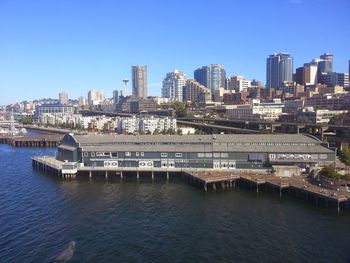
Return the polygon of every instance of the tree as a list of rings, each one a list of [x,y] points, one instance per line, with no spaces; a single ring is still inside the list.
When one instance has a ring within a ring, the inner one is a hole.
[[[350,181],[350,173],[348,173],[344,175],[342,177],[343,180]]]
[[[26,116],[21,119],[22,124],[33,124],[33,118],[30,116]]]
[[[343,148],[340,155],[340,159],[345,165],[350,166],[350,148],[348,147],[343,147]]]
[[[340,178],[341,180],[342,175],[337,172],[334,168],[330,166],[327,166],[323,168],[320,172],[321,175],[326,177],[339,180]]]
[[[175,111],[176,117],[186,117],[187,115],[187,108],[186,108],[184,103],[176,101],[176,102],[173,103],[173,107]]]

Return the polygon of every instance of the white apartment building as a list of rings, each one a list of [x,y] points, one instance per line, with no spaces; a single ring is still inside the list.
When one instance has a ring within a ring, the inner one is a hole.
[[[251,100],[249,105],[239,105],[235,108],[227,109],[227,114],[230,119],[239,119],[252,120],[256,119],[265,120],[270,120],[272,121],[278,119],[282,115],[282,111],[284,107],[284,103],[279,99],[274,99],[273,102],[262,102],[258,99]]]
[[[176,119],[166,117],[166,118],[144,117],[138,117],[134,116],[129,118],[121,118],[121,117],[116,119],[116,125],[118,133],[131,134],[138,131],[145,133],[153,133],[157,130],[158,132],[162,132],[167,131],[171,129],[176,131],[177,129]]]
[[[186,84],[187,77],[181,72],[177,70],[172,71],[174,72],[167,73],[165,78],[163,81],[162,93],[162,97],[167,98],[172,101],[178,101],[182,102],[183,100],[183,91]]]
[[[316,124],[325,124],[329,123],[330,119],[335,116],[342,114],[344,114],[348,112],[347,110],[337,110],[319,109],[315,109],[312,107],[305,107],[307,108],[300,109],[297,114],[297,117],[298,121],[315,123]]]
[[[134,132],[139,130],[139,118],[135,118],[137,117],[135,116],[127,118],[117,118],[115,127],[116,127],[118,133],[132,134]]]

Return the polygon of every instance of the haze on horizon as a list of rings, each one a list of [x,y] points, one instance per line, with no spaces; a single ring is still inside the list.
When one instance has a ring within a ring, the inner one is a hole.
[[[152,0],[144,1],[83,1],[48,1],[2,0],[0,4],[0,105],[46,97],[57,98],[60,91],[67,91],[70,98],[85,96],[90,89],[102,90],[110,97],[113,90],[123,88],[122,78],[130,78],[131,65],[148,65],[148,95],[159,95],[162,81],[167,73],[176,68],[182,71],[189,77],[193,77],[193,72],[196,68],[213,63],[218,63],[224,65],[228,75],[243,75],[248,79],[254,78],[265,82],[266,58],[274,52],[289,52],[294,58],[294,69],[326,52],[334,54],[334,69],[338,72],[347,72],[350,55],[349,43],[350,1],[342,0],[296,0],[238,1],[222,0],[214,2],[197,0],[161,1]]]

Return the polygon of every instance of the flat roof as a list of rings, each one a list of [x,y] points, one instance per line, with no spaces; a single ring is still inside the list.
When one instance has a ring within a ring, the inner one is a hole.
[[[102,134],[91,134],[87,135],[72,135],[76,142],[83,146],[83,145],[115,143],[166,143],[177,143],[181,144],[188,143],[220,143],[242,143],[246,142],[253,143],[282,143],[288,144],[295,143],[300,144],[304,143],[309,144],[319,144],[322,142],[315,138],[301,134],[228,134],[206,135],[136,135],[138,136],[130,135]]]
[[[67,135],[74,139],[84,151],[117,152],[126,151],[135,152],[139,151],[152,152],[248,152],[271,153],[333,153],[333,151],[321,145],[321,141],[315,138],[301,134],[231,134],[209,135],[142,135],[138,136],[128,135],[104,134],[91,134],[89,135]],[[59,147],[67,149],[63,141]],[[67,140],[69,147],[72,147],[71,140]]]

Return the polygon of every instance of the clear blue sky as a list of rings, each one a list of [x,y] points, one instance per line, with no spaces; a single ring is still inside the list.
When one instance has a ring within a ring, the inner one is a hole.
[[[265,82],[265,62],[268,55],[275,52],[290,52],[294,58],[294,68],[326,52],[334,53],[334,67],[336,72],[347,72],[350,55],[350,0],[180,0],[176,1],[164,0],[32,0],[0,0],[0,104],[46,97],[57,98],[60,91],[68,91],[70,99],[86,95],[89,89],[103,90],[107,96],[111,96],[114,89],[123,88],[122,78],[126,77],[130,78],[131,65],[148,65],[149,95],[159,95],[162,81],[166,73],[175,68],[184,71],[187,76],[193,77],[193,70],[201,66],[213,63],[219,63],[225,66],[228,75],[243,75],[249,79],[255,78]]]

